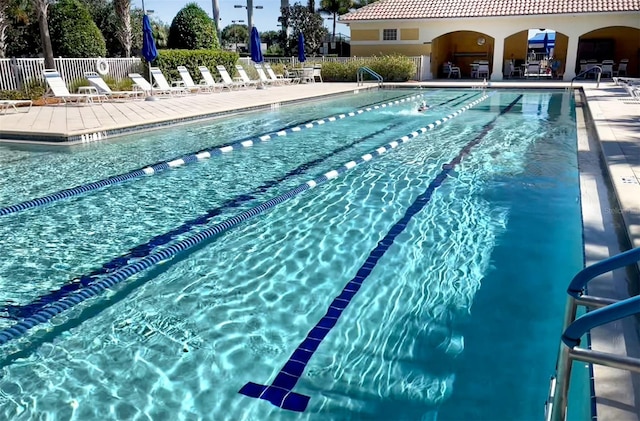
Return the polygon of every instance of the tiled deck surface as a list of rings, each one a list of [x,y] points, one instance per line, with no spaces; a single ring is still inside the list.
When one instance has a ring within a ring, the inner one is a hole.
[[[597,137],[584,135],[579,141],[586,263],[591,264],[618,252],[620,248],[615,236],[615,223],[622,220],[632,247],[640,247],[640,101],[633,101],[624,89],[608,81],[597,86],[593,83],[575,84],[583,87],[587,101],[587,106]],[[350,92],[359,89],[354,83],[317,83],[255,90],[193,95],[150,102],[141,100],[106,103],[102,105],[56,106],[33,107],[29,113],[9,111],[6,115],[0,115],[0,139],[21,139],[27,136],[49,137],[59,141],[70,137],[89,134],[88,140],[96,139],[94,133],[113,135],[122,129],[130,129],[136,126],[161,124],[168,121],[188,120],[197,117],[271,106],[288,102]],[[596,382],[597,408],[599,420],[640,420],[640,376],[598,366],[595,370]],[[594,349],[640,357],[636,323],[629,319],[594,329],[592,336],[592,345]],[[620,299],[628,297],[630,289],[638,287],[638,280],[634,283],[627,272],[617,271],[608,277],[603,276],[593,282],[591,294]],[[489,88],[563,88],[569,85],[563,82],[534,82],[507,81],[490,83]],[[448,80],[423,83],[405,83],[398,87],[466,87],[483,85],[477,82]],[[619,203],[619,209],[611,205],[607,196],[607,184],[602,177],[599,161],[600,149]],[[369,83],[366,88],[375,86]]]

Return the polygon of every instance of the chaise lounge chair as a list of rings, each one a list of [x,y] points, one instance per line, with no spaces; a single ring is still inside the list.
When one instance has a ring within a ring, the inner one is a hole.
[[[255,64],[254,66],[259,76],[261,83],[265,85],[274,85],[280,82],[276,81],[278,80],[275,81],[269,78],[266,74],[262,65],[260,64]]]
[[[32,101],[30,100],[0,100],[0,111],[1,109],[3,114],[5,114],[11,107],[17,114],[18,110],[16,106],[17,105],[28,105],[28,109],[26,110],[27,114],[30,110],[32,105]]]
[[[226,69],[223,65],[217,65],[216,68],[221,76],[223,85],[231,90],[234,88],[247,87],[247,84],[244,82],[237,82],[233,81]]]
[[[268,75],[270,77],[273,82],[273,83],[280,84],[290,84],[292,80],[291,79],[276,75],[274,71],[271,67],[269,63],[262,64]]]
[[[55,69],[44,69],[43,72],[44,77],[47,84],[54,97],[60,99],[65,103],[70,102],[74,102],[78,103],[82,101],[89,103],[96,101],[100,102],[107,99],[106,95],[99,93],[89,93],[85,94],[75,93],[73,94],[69,92],[66,85],[59,72]]]
[[[109,99],[125,97],[124,98],[138,97],[143,97],[144,93],[140,91],[112,91],[111,89],[98,73],[89,71],[84,73],[86,78],[92,86],[96,89],[98,93],[106,95]]]
[[[202,84],[200,85],[196,85],[193,80],[190,74],[188,69],[184,66],[178,66],[177,69],[179,73],[182,80],[181,85],[186,89],[192,92],[206,92],[210,93],[214,91],[214,87]]]
[[[260,82],[260,80],[253,80],[249,77],[242,65],[236,65],[236,70],[237,70],[241,80],[245,83],[246,86],[251,87],[257,87]]]
[[[219,89],[220,93],[224,89],[224,85],[216,83],[214,78],[209,69],[205,66],[199,66],[198,68],[203,78],[200,82],[200,85],[205,86],[211,89],[215,92],[216,89]],[[229,86],[228,88],[230,91],[231,89]]]
[[[186,94],[190,91],[184,87],[180,86],[170,86],[168,82],[162,72],[158,67],[150,67],[150,72],[155,82],[155,84],[160,90],[164,92],[168,92],[172,94]]]
[[[171,94],[171,91],[164,91],[157,88],[153,88],[151,84],[141,75],[137,73],[129,73],[128,75],[134,83],[134,90],[141,91],[146,95],[163,94]]]

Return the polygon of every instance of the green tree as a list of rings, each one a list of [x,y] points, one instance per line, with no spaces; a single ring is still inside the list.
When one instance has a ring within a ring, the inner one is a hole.
[[[223,45],[228,46],[239,43],[244,43],[248,42],[249,37],[248,26],[241,24],[233,24],[229,25],[222,29],[221,36]]]
[[[180,10],[173,20],[171,25],[169,34],[168,47],[174,49],[216,49],[220,47],[217,35],[216,27],[213,21],[200,6],[195,3],[190,3]]]
[[[281,9],[283,27],[288,26],[291,30],[291,35],[287,38],[283,30],[282,35],[285,40],[285,54],[290,55],[293,51],[297,51],[297,45],[298,33],[303,32],[305,39],[305,50],[307,54],[315,54],[322,43],[327,34],[327,30],[323,25],[323,18],[317,13],[313,13],[309,11],[308,7],[301,6],[300,4],[294,4],[296,5]]]
[[[318,11],[322,14],[326,14],[332,16],[333,23],[332,32],[332,40],[336,39],[335,38],[336,28],[336,24],[338,16],[342,14],[346,14],[349,10],[352,4],[352,0],[321,0],[320,5],[322,6]]]
[[[356,9],[361,8],[377,1],[379,0],[354,0],[351,6],[351,8]]]
[[[94,22],[98,27],[104,37],[108,56],[113,57],[124,56],[125,53],[121,44],[117,37],[118,27],[118,21],[113,4],[110,0],[82,0],[90,13]]]
[[[32,57],[37,56],[41,49],[41,45],[39,31],[38,22],[36,18],[32,3],[26,0],[1,0],[0,3],[7,2],[8,8],[4,9],[6,13],[4,47],[0,54],[4,53],[4,57]]]
[[[279,44],[280,36],[279,32],[277,31],[266,31],[260,33],[261,39],[262,42],[266,43],[268,48],[270,48],[274,46],[275,45]]]
[[[65,57],[87,57],[106,56],[106,44],[103,36],[100,30],[94,22],[86,6],[78,0],[60,0],[51,7],[50,16],[51,37],[53,49],[57,55]]]

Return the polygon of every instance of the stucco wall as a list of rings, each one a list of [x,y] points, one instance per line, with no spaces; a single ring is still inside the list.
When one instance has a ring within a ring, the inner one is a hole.
[[[457,43],[458,50],[472,48],[476,38],[475,33],[483,34],[487,40],[487,47],[491,47],[492,63],[492,78],[502,78],[503,60],[512,54],[516,57],[522,55],[526,48],[527,29],[536,28],[552,29],[560,33],[556,42],[556,56],[569,65],[569,69],[565,73],[565,79],[569,79],[575,75],[572,65],[576,63],[578,41],[580,37],[600,28],[616,27],[628,27],[623,31],[611,30],[621,42],[616,42],[616,49],[620,46],[630,60],[629,70],[638,72],[637,55],[640,48],[640,38],[637,34],[640,29],[640,12],[628,12],[626,13],[520,16],[462,19],[396,20],[369,22],[351,22],[351,55],[364,56],[374,53],[379,54],[399,53],[406,54],[425,54],[423,45],[432,44],[432,53],[437,55],[439,51],[453,51],[452,46]],[[402,29],[419,28],[418,40],[380,41],[381,29]],[[470,35],[468,40],[462,40],[457,37],[442,37],[443,35],[459,31],[467,31]],[[378,31],[377,39],[364,39],[358,31],[372,31]],[[446,59],[439,57],[435,60],[432,54],[431,61],[435,69]],[[597,37],[605,37],[603,33]]]

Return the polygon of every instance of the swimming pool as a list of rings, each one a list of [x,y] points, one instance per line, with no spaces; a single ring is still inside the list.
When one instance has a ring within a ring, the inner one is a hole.
[[[574,109],[570,94],[560,91],[490,92],[455,90],[369,92],[88,145],[53,150],[46,147],[3,147],[0,151],[0,207],[5,208],[160,162],[172,162],[193,152],[234,145],[231,149],[131,180],[3,215],[0,235],[3,331],[98,282],[200,234],[210,236],[187,252],[172,255],[103,292],[3,345],[0,412],[9,418],[96,419],[535,419],[540,418],[556,353],[567,281],[583,266]],[[432,107],[424,114],[414,108],[423,97]],[[250,215],[232,226],[226,221],[239,215]],[[259,207],[277,197],[285,197],[272,207]]]

